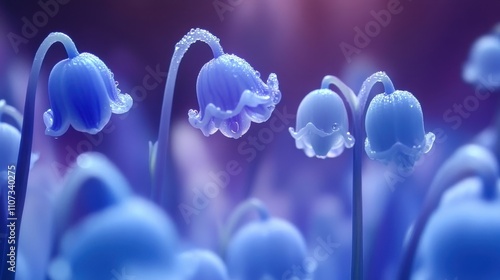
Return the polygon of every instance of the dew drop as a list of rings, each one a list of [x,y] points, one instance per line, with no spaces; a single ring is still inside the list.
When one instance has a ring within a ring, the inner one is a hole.
[[[260,72],[259,71],[255,71],[255,75],[258,77],[260,77]]]
[[[337,131],[341,128],[340,127],[338,123],[334,123],[332,127],[333,131]]]
[[[240,129],[239,123],[235,121],[231,121],[229,125],[229,129],[234,133],[238,133]]]

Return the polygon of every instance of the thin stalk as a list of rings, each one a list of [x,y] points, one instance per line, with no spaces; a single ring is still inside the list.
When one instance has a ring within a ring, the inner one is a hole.
[[[11,117],[15,122],[18,126],[20,130],[22,127],[23,118],[21,114],[13,107],[7,104],[5,100],[0,100],[0,121],[4,114]]]
[[[357,97],[354,92],[338,78],[334,76],[325,76],[322,82],[322,88],[327,88],[331,85],[335,85],[343,95],[350,107],[351,117],[353,121],[353,136],[355,140],[353,151],[353,188],[352,205],[353,209],[352,234],[352,253],[351,280],[363,280],[363,229],[362,184],[362,158],[364,138],[363,128],[364,124],[363,120],[363,116],[368,98],[371,90],[375,84],[379,82],[383,83],[386,94],[392,94],[395,90],[393,84],[385,72],[377,72],[365,80]]]
[[[482,198],[488,201],[494,200],[497,196],[497,189],[498,165],[495,158],[488,152],[479,146],[471,145],[467,145],[456,152],[451,158],[446,161],[438,171],[431,185],[425,201],[424,208],[413,227],[410,238],[405,250],[403,260],[399,274],[399,279],[402,280],[410,279],[413,268],[413,264],[420,240],[425,229],[426,224],[439,204],[442,196],[448,189],[456,183],[466,178],[473,176],[479,177],[483,181]]]
[[[224,53],[217,37],[205,30],[199,29],[193,29],[180,40],[176,45],[170,64],[165,89],[159,128],[159,136],[157,146],[157,151],[153,174],[153,184],[151,192],[151,199],[159,202],[163,205],[162,198],[162,190],[168,193],[168,176],[171,163],[169,159],[169,139],[170,127],[174,92],[176,79],[180,63],[184,55],[192,44],[198,41],[201,41],[209,45],[212,50],[214,57],[217,58]]]
[[[24,114],[21,133],[21,138],[19,154],[16,169],[16,208],[15,214],[12,219],[16,225],[15,230],[15,243],[14,252],[18,257],[19,238],[26,193],[29,173],[30,169],[32,142],[33,140],[34,114],[36,94],[36,90],[42,63],[48,50],[53,44],[58,42],[63,44],[69,58],[74,58],[79,54],[75,45],[70,37],[62,33],[51,33],[44,40],[36,52],[29,78],[24,109]],[[14,279],[16,274],[4,268],[1,273],[0,279]],[[6,255],[10,250],[10,246],[4,245],[2,254]]]

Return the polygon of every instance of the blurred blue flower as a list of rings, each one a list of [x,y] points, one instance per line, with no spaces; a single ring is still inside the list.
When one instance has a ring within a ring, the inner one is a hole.
[[[223,261],[214,253],[210,251],[198,249],[184,252],[178,256],[179,261],[179,265],[183,266],[191,270],[188,274],[186,280],[228,280],[229,278],[227,270],[225,265]]]
[[[112,73],[102,60],[90,53],[82,53],[61,61],[55,65],[50,74],[49,79],[49,93],[51,108],[44,113],[44,120],[46,127],[46,135],[59,136],[65,133],[70,125],[79,131],[94,134],[98,133],[108,122],[112,113],[120,114],[125,113],[131,108],[133,100],[129,95],[121,93],[114,78]]]
[[[426,153],[431,149],[435,139],[435,135],[430,132],[425,135],[422,110],[419,102],[410,92],[397,90],[391,93],[382,93],[375,96],[370,103],[366,115],[365,124],[367,137],[365,143],[365,149],[368,156],[372,159],[378,160],[386,164],[393,162],[398,166],[408,167],[412,167],[422,154]]]
[[[307,252],[305,241],[298,230],[291,224],[281,219],[273,218],[268,218],[263,220],[252,222],[246,225],[237,232],[230,242],[227,249],[227,262],[230,276],[236,279],[244,280],[267,279],[306,279],[309,275],[310,271],[298,270],[297,272],[296,267],[301,267],[306,256]]]
[[[86,218],[83,222],[66,232],[60,244],[59,253],[50,266],[49,273],[53,279],[89,280],[87,279],[108,280],[126,272],[128,277],[136,277],[133,279],[180,279],[174,275],[180,272],[180,268],[175,266],[175,257],[177,249],[177,234],[170,220],[161,210],[151,203],[139,198],[132,198],[124,202],[105,209]]]
[[[219,130],[227,137],[238,138],[247,132],[252,121],[258,123],[267,121],[281,98],[277,76],[273,73],[268,76],[267,84],[262,81],[259,74],[249,63],[235,55],[223,54],[205,64],[198,75],[197,84],[197,94],[200,111],[189,110],[189,120],[193,127],[198,128],[207,136],[212,134]]]
[[[467,61],[463,69],[462,77],[466,82],[494,89],[500,87],[500,27],[496,27],[498,29],[491,34],[485,35],[476,40],[472,47]]]
[[[317,158],[335,157],[341,154],[345,148],[351,148],[354,144],[354,138],[348,131],[349,125],[347,111],[341,98],[336,93],[326,88],[313,91],[304,97],[299,106],[297,113],[297,119],[296,130],[289,128],[290,133],[295,140],[297,149],[303,149],[306,155],[310,157],[316,156]]]
[[[419,271],[431,279],[470,279],[500,279],[500,239],[500,215],[500,203],[497,199],[493,201],[484,201],[481,197],[482,182],[473,178],[462,181],[450,190],[437,211],[433,215],[429,221],[421,242],[420,255],[423,267]]]
[[[131,197],[130,186],[124,177],[116,167],[104,155],[94,152],[78,155],[75,165],[65,178],[64,187],[58,195],[54,203],[54,221],[55,225],[54,232],[55,239],[59,239],[65,231],[81,222],[91,215],[110,207],[123,202]]]

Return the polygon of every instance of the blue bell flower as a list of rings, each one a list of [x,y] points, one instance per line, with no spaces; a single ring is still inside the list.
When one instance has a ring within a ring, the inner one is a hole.
[[[138,198],[131,198],[125,202],[105,209],[92,215],[66,233],[61,242],[58,255],[51,265],[49,274],[55,279],[68,279],[77,280],[82,279],[108,280],[119,275],[141,279],[180,279],[172,275],[180,272],[180,268],[176,267],[175,257],[178,243],[177,234],[170,219],[157,207],[148,201]]]
[[[391,93],[382,93],[375,96],[370,103],[366,115],[365,124],[367,137],[365,143],[365,149],[368,156],[372,159],[378,160],[386,164],[393,161],[397,166],[412,167],[422,154],[426,153],[431,149],[436,136],[430,132],[425,135],[422,110],[419,102],[411,93],[406,91],[397,90]]]
[[[210,251],[206,250],[198,250],[200,249],[184,252],[178,256],[179,264],[180,265],[185,267],[189,267],[190,271],[185,279],[186,280],[228,280],[229,278],[227,270],[225,265],[223,261],[214,253]]]
[[[102,60],[90,53],[82,53],[61,61],[55,65],[50,74],[48,83],[51,108],[44,113],[44,122],[46,126],[46,135],[59,136],[65,133],[70,125],[79,131],[91,134],[96,134],[106,125],[110,118],[112,113],[120,114],[125,113],[132,107],[132,99],[129,95],[121,93],[114,78],[112,73]]]
[[[116,167],[104,155],[94,152],[78,155],[75,165],[65,178],[64,186],[54,203],[54,236],[56,240],[67,230],[81,222],[91,215],[125,201],[131,197],[130,186],[124,177]]]
[[[197,84],[197,95],[200,108],[199,112],[195,110],[189,110],[189,121],[193,127],[200,129],[206,137],[219,130],[227,137],[238,138],[247,132],[252,121],[258,123],[267,121],[281,98],[281,94],[277,77],[275,73],[270,74],[266,84],[261,80],[260,75],[249,63],[235,55],[229,54],[222,54],[205,64],[198,75]]]
[[[465,64],[462,75],[464,81],[473,84],[480,85],[485,87],[494,89],[500,87],[500,27],[497,31],[491,34],[485,35],[476,40],[471,49],[468,60]]]
[[[336,93],[329,89],[325,88],[312,91],[303,99],[298,108],[296,130],[289,128],[290,133],[295,140],[297,149],[303,149],[306,155],[310,157],[316,156],[317,158],[335,157],[341,154],[345,148],[352,148],[355,142],[353,137],[348,131],[349,125],[347,111],[341,98]]]
[[[468,179],[459,183],[449,191],[438,209],[430,219],[421,241],[420,256],[423,262],[422,274],[428,275],[430,279],[500,279],[500,239],[500,216],[500,200],[484,201],[481,197],[481,182],[476,179]]]
[[[245,280],[266,279],[289,279],[295,267],[301,266],[307,255],[307,251],[305,241],[298,230],[290,223],[281,219],[275,218],[266,218],[266,219],[249,223],[243,227],[238,231],[230,242],[227,249],[227,262],[230,275],[235,279]],[[309,271],[301,275],[293,275],[298,279],[307,279]]]

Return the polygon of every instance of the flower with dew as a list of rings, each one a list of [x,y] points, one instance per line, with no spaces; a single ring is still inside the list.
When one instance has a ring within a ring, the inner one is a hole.
[[[218,130],[228,138],[238,138],[247,132],[252,121],[258,123],[268,120],[276,105],[280,101],[281,95],[276,74],[270,74],[266,84],[261,80],[260,75],[249,63],[233,54],[222,54],[205,64],[198,75],[197,84],[197,95],[200,108],[199,112],[195,110],[189,110],[189,120],[192,126],[200,129],[206,137]]]
[[[87,53],[80,54],[71,38],[64,33],[53,32],[46,37],[37,49],[28,81],[25,103],[19,154],[17,161],[16,186],[16,205],[19,209],[17,219],[22,226],[22,211],[25,201],[28,181],[34,130],[36,94],[38,81],[44,59],[51,46],[60,42],[65,48],[68,58],[60,62],[52,69],[49,79],[49,95],[52,108],[47,111],[43,116],[46,127],[46,134],[53,136],[59,136],[66,132],[70,124],[77,130],[93,134],[99,132],[109,120],[111,113],[125,113],[131,108],[132,100],[130,96],[120,93],[109,69],[102,61],[95,56]],[[11,278],[13,273],[5,269],[1,273],[0,278]],[[20,225],[15,230],[14,242],[19,243]],[[3,247],[3,255],[7,254],[9,248]],[[18,247],[14,247],[15,254]]]
[[[386,164],[393,162],[398,166],[405,167],[412,167],[422,154],[426,153],[431,149],[435,139],[435,135],[430,132],[425,134],[422,110],[419,102],[410,92],[406,91],[397,90],[391,93],[381,93],[375,96],[370,103],[366,114],[365,125],[367,137],[365,143],[365,151],[370,158],[380,161]]]
[[[88,53],[82,53],[61,61],[54,66],[49,77],[49,93],[51,108],[44,113],[44,120],[46,127],[46,134],[53,136],[59,136],[65,133],[70,125],[75,129],[82,132],[86,132],[90,134],[97,134],[108,122],[112,113],[120,114],[125,113],[132,107],[132,99],[129,95],[121,93],[110,69],[95,55]]]
[[[297,119],[296,130],[289,128],[290,133],[295,140],[297,149],[303,149],[306,155],[310,157],[316,156],[317,158],[336,157],[342,153],[345,148],[351,148],[354,144],[354,138],[348,131],[348,117],[346,109],[342,100],[333,90],[327,89],[320,89],[310,92],[300,103],[297,113]]]

